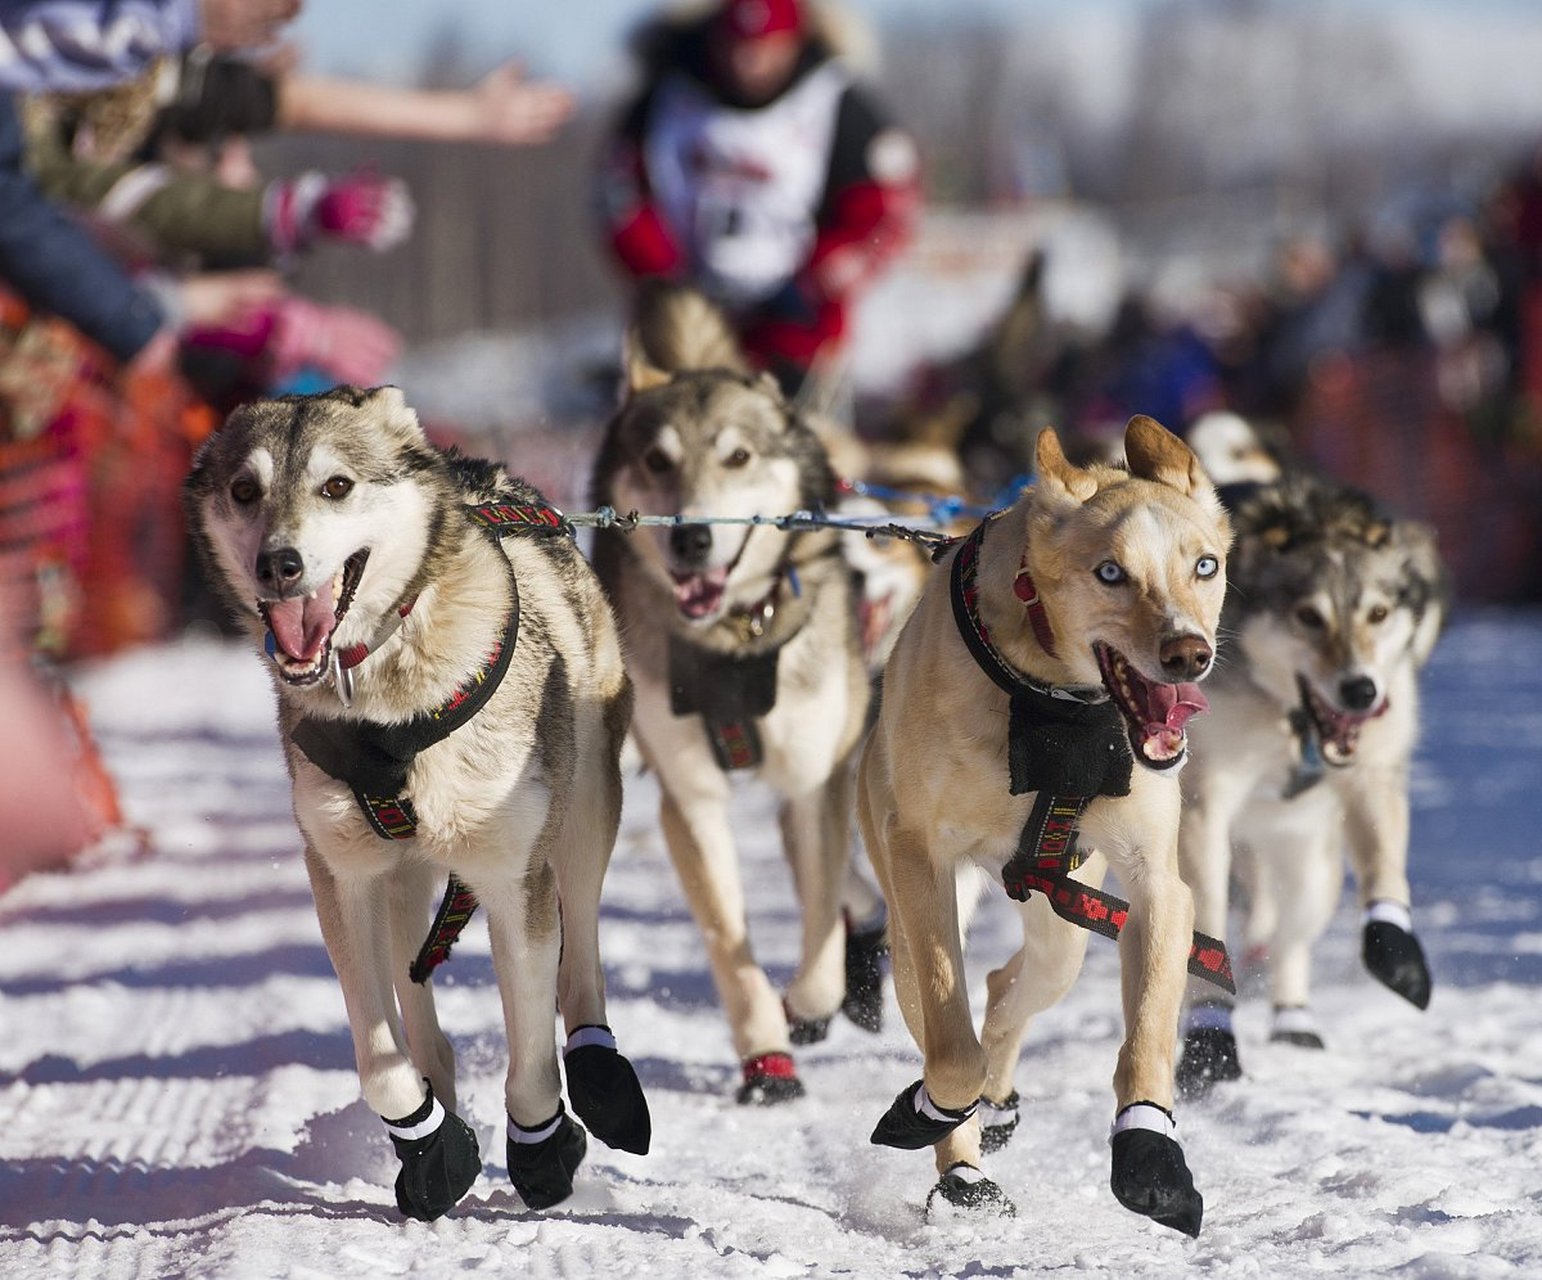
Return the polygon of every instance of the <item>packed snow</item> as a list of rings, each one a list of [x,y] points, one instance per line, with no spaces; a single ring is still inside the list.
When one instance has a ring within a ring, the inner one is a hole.
[[[502,1132],[503,1030],[484,929],[475,921],[436,984],[486,1168],[464,1202],[434,1225],[402,1221],[392,1202],[393,1159],[383,1127],[360,1100],[341,999],[313,917],[261,660],[240,648],[205,639],[127,654],[78,679],[148,853],[25,881],[0,900],[0,1273],[8,1277],[363,1277],[465,1274],[759,1277],[1008,1276],[1060,1269],[1092,1275],[1493,1277],[1542,1274],[1542,848],[1542,614],[1511,612],[1458,616],[1428,670],[1427,730],[1416,768],[1413,870],[1417,919],[1438,983],[1424,1015],[1378,986],[1357,963],[1358,919],[1348,898],[1318,956],[1318,1008],[1330,1047],[1321,1053],[1266,1043],[1267,1003],[1254,991],[1237,1018],[1247,1078],[1179,1111],[1180,1132],[1207,1206],[1203,1233],[1194,1242],[1119,1209],[1107,1187],[1110,1079],[1120,1032],[1115,952],[1097,939],[1074,992],[1034,1026],[1018,1072],[1025,1119],[1012,1144],[986,1165],[1020,1207],[1016,1219],[937,1224],[923,1219],[931,1156],[869,1146],[871,1125],[920,1064],[889,993],[884,1030],[875,1037],[839,1020],[826,1043],[799,1052],[809,1097],[771,1110],[735,1106],[736,1066],[695,931],[660,840],[652,778],[633,775],[607,889],[603,936],[614,1026],[649,1092],[655,1147],[643,1158],[592,1145],[571,1201],[542,1215],[526,1212],[505,1177]],[[775,978],[785,980],[796,957],[797,914],[767,791],[742,783],[739,826],[756,947]],[[1016,921],[999,897],[986,902],[970,941],[975,986],[1010,950]]]

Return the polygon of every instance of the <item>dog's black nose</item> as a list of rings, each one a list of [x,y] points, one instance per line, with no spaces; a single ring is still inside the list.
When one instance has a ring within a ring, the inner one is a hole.
[[[255,567],[258,580],[263,587],[272,591],[281,591],[297,582],[304,573],[303,559],[297,549],[289,547],[259,553]]]
[[[1371,677],[1359,676],[1342,681],[1339,690],[1341,699],[1345,707],[1352,711],[1365,711],[1374,705],[1378,695],[1377,685]]]
[[[671,552],[681,565],[695,566],[705,559],[711,548],[713,536],[711,528],[703,524],[684,524],[672,528],[670,535]]]
[[[1202,637],[1190,634],[1170,637],[1163,642],[1159,651],[1159,659],[1165,674],[1175,680],[1193,680],[1203,674],[1210,666],[1213,656],[1212,648]]]

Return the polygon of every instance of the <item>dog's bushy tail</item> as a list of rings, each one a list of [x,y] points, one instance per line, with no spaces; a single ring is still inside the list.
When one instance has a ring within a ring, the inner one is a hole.
[[[692,287],[660,281],[646,282],[637,294],[627,340],[629,357],[667,374],[698,369],[719,368],[746,374],[751,369],[725,316],[706,296]]]

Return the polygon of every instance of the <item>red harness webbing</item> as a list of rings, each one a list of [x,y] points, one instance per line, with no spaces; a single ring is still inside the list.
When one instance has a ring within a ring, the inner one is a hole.
[[[409,976],[414,983],[425,983],[434,969],[448,959],[452,948],[464,927],[476,910],[478,903],[473,891],[452,874],[449,878],[444,895],[428,936],[409,970]]]
[[[451,950],[478,905],[474,892],[452,874],[428,936],[408,972],[414,983],[425,983],[435,968],[449,958]],[[471,521],[497,538],[509,533],[530,534],[571,534],[572,529],[559,511],[543,505],[488,502],[465,508]],[[400,840],[416,836],[418,818],[407,796],[383,797],[356,795],[371,826],[382,838]],[[446,703],[427,713],[437,721],[452,716],[499,666],[506,647],[511,647],[513,638],[506,635],[490,654],[485,664],[461,685]],[[402,617],[410,611],[411,603],[402,610]]]
[[[1002,869],[1002,880],[1009,898],[1026,902],[1031,892],[1040,891],[1058,916],[1084,929],[1117,940],[1128,919],[1129,904],[1118,897],[1069,878],[1085,859],[1075,846],[1080,816],[1091,798],[1059,796],[1039,792],[1019,840],[1017,851]],[[1235,984],[1225,943],[1195,930],[1188,958],[1188,973],[1235,995]]]

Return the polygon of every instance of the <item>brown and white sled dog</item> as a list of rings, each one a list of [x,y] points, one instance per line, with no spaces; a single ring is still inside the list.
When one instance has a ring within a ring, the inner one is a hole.
[[[1274,1039],[1320,1048],[1322,1041],[1309,1011],[1310,954],[1342,897],[1346,848],[1364,913],[1362,956],[1372,975],[1422,1009],[1428,1004],[1432,981],[1411,924],[1407,863],[1410,759],[1417,737],[1417,676],[1437,637],[1444,613],[1443,580],[1431,529],[1392,517],[1364,493],[1294,471],[1273,484],[1226,491],[1238,537],[1223,620],[1229,638],[1228,658],[1211,685],[1212,714],[1196,730],[1193,761],[1186,772],[1181,847],[1183,874],[1194,894],[1199,928],[1224,935],[1233,877],[1248,885],[1246,943],[1269,954]],[[1182,1093],[1194,1093],[1241,1075],[1229,1001],[1192,989],[1178,1082]]]
[[[927,1202],[1012,1213],[1011,1201],[980,1172],[982,1143],[987,1151],[1006,1141],[1018,1119],[1014,1072],[1027,1021],[1062,998],[1082,966],[1087,932],[1119,914],[1096,890],[1111,863],[1133,896],[1119,939],[1126,1034],[1114,1076],[1113,1191],[1125,1206],[1192,1235],[1199,1230],[1202,1204],[1173,1133],[1172,1072],[1186,961],[1191,965],[1191,898],[1178,873],[1178,770],[1186,754],[1185,724],[1205,703],[1196,683],[1212,666],[1230,532],[1215,493],[1188,447],[1153,421],[1137,416],[1126,427],[1127,468],[1071,466],[1051,429],[1037,440],[1037,483],[1010,508],[983,523],[934,573],[887,666],[878,721],[860,761],[858,803],[862,831],[889,903],[895,984],[908,1026],[924,1054],[924,1078],[903,1090],[873,1132],[873,1142],[912,1149],[933,1145],[941,1178]],[[983,878],[1001,882],[1020,901],[1023,947],[989,977],[983,1033],[976,1035],[965,985],[963,932]],[[1067,833],[1078,828],[1094,848],[1078,868]]]
[[[403,1214],[431,1220],[455,1205],[481,1170],[474,1132],[455,1113],[454,1054],[437,1021],[428,973],[454,938],[453,926],[432,920],[436,884],[450,878],[449,917],[485,906],[511,1055],[506,1087],[509,1177],[528,1207],[543,1208],[566,1198],[587,1141],[562,1104],[554,1008],[565,1021],[568,1100],[593,1133],[612,1146],[645,1152],[649,1139],[648,1111],[634,1073],[608,1030],[598,942],[599,895],[617,829],[622,792],[618,762],[632,700],[611,612],[588,565],[541,495],[497,466],[434,449],[396,388],[259,400],[236,410],[199,453],[183,492],[205,568],[232,611],[270,655],[281,732],[321,930],[341,984],[365,1100],[382,1117],[403,1166],[395,1190]]]
[[[847,996],[843,897],[851,869],[851,764],[870,698],[849,571],[835,530],[787,532],[773,526],[701,524],[704,516],[739,518],[829,507],[835,490],[825,450],[768,376],[748,373],[724,323],[705,300],[687,289],[654,289],[642,295],[631,333],[625,396],[605,435],[592,478],[593,501],[626,512],[679,518],[678,525],[599,533],[594,562],[621,621],[628,666],[636,689],[635,739],[659,780],[664,837],[705,944],[743,1075],[740,1102],[775,1102],[801,1094],[789,1047],[822,1038]],[[802,911],[801,959],[784,997],[778,995],[752,954],[731,819],[732,775],[753,768],[782,798],[781,830]],[[873,1027],[876,982],[852,1017]]]

